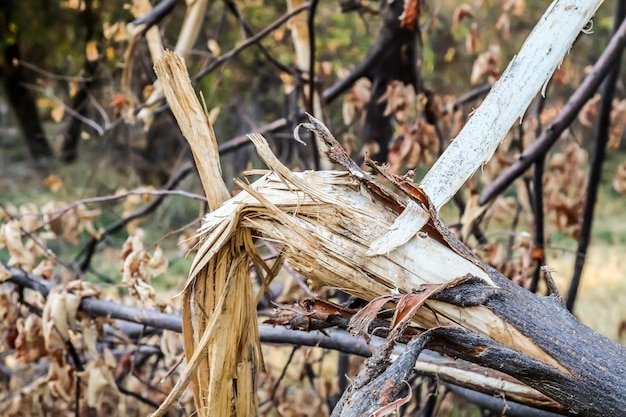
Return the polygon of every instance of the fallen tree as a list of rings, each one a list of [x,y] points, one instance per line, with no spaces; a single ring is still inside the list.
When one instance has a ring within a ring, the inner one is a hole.
[[[351,320],[354,332],[365,332],[380,308],[392,302],[397,307],[388,339],[351,386],[335,410],[334,415],[369,415],[396,405],[414,361],[424,347],[506,373],[556,401],[573,413],[588,416],[618,416],[626,409],[626,349],[587,328],[569,313],[556,293],[543,298],[516,285],[473,254],[440,220],[438,211],[478,167],[490,158],[504,135],[549,78],[578,33],[597,9],[600,1],[555,1],[518,55],[474,116],[418,187],[411,178],[399,177],[374,166],[395,188],[390,190],[354,164],[323,125],[312,117],[305,125],[328,145],[328,157],[346,170],[294,173],[278,161],[261,135],[250,137],[270,171],[252,184],[238,181],[243,191],[231,200],[221,178],[216,141],[206,114],[195,97],[183,61],[167,51],[154,66],[180,127],[191,144],[211,210],[200,231],[203,241],[193,264],[184,293],[183,322],[187,368],[170,395],[154,415],[161,415],[188,384],[192,385],[199,416],[255,415],[255,378],[262,366],[255,308],[259,296],[253,293],[247,268],[253,263],[261,273],[265,287],[276,275],[284,262],[312,281],[340,289],[372,302]],[[392,348],[409,325],[417,331],[404,354],[388,367]],[[270,265],[261,259],[253,242],[265,239],[280,248],[279,256]]]

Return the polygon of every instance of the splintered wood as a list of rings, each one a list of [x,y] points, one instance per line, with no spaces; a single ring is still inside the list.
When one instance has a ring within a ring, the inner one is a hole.
[[[471,261],[458,254],[445,244],[425,234],[417,235],[400,248],[384,256],[370,257],[367,252],[374,238],[388,230],[397,216],[378,196],[370,193],[359,180],[347,173],[334,171],[293,173],[278,161],[261,135],[251,135],[259,154],[272,171],[250,186],[240,183],[244,190],[209,214],[200,232],[203,242],[195,258],[184,293],[183,319],[185,348],[188,363],[185,373],[167,400],[154,415],[160,415],[190,381],[200,416],[254,415],[256,405],[254,379],[260,359],[255,303],[248,272],[249,262],[262,263],[254,247],[252,236],[260,237],[281,245],[284,257],[294,269],[311,279],[369,300],[398,291],[406,293],[423,284],[439,284],[449,282],[468,273],[494,286],[487,274]],[[485,334],[505,344],[513,344],[535,357],[550,362],[549,358],[526,337],[514,329],[508,329],[500,319],[481,306],[462,309],[442,302],[428,301],[429,309],[420,309],[414,321],[423,327],[460,326]],[[174,54],[165,54],[156,67],[160,79],[180,80],[183,63]],[[194,113],[182,105],[177,118]],[[164,82],[166,94],[172,94],[173,90]],[[271,271],[267,266],[260,265],[260,271]],[[208,168],[199,166],[200,172],[210,172]],[[269,273],[264,279],[268,283],[273,278]],[[190,122],[181,120],[181,126],[188,126]],[[185,136],[196,131],[184,129]],[[214,177],[210,184],[220,184]],[[193,101],[187,96],[184,103]],[[181,87],[175,97],[180,98]]]
[[[256,301],[249,277],[250,254],[255,252],[250,228],[238,228],[229,235],[228,244],[221,245],[209,254],[199,255],[195,258],[195,264],[202,264],[202,268],[196,268],[184,293],[183,314],[183,335],[187,365],[184,373],[168,397],[153,416],[162,416],[180,393],[190,384],[193,390],[198,416],[253,416],[256,412],[256,377],[261,355],[256,316]],[[208,116],[200,104],[191,85],[185,65],[181,58],[167,50],[155,65],[155,70],[161,82],[166,96],[183,134],[190,143],[211,210],[215,210],[230,197],[222,178],[216,141]]]
[[[219,167],[215,139],[207,117],[195,96],[182,59],[166,51],[155,68],[179,125],[191,145],[212,210],[200,230],[202,243],[193,263],[184,292],[183,328],[187,366],[181,379],[154,416],[162,415],[180,393],[191,384],[199,416],[251,416],[256,413],[255,378],[261,365],[256,313],[256,296],[251,287],[248,269],[253,262],[264,273],[263,280],[269,284],[277,270],[265,265],[255,248],[253,238],[266,239],[281,248],[281,255],[292,268],[312,280],[368,300],[398,292],[408,293],[424,284],[447,284],[469,274],[496,291],[497,287],[488,274],[475,259],[446,242],[444,230],[431,221],[424,231],[411,237],[400,247],[379,256],[371,256],[369,252],[374,239],[389,231],[400,213],[416,202],[400,196],[376,183],[355,167],[346,166],[350,172],[333,171],[293,173],[276,158],[264,138],[257,134],[249,136],[270,171],[251,185],[240,181],[243,191],[227,201]],[[555,367],[560,365],[529,338],[482,305],[462,307],[431,299],[416,314],[413,322],[424,329],[440,326],[458,327],[477,332]],[[326,140],[337,159],[342,152],[326,128],[312,117],[309,127]],[[421,203],[420,210],[436,217],[436,213]]]

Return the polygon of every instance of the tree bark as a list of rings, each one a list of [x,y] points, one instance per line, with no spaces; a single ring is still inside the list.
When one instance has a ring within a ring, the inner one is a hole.
[[[0,71],[9,102],[16,116],[17,120],[30,154],[36,160],[52,157],[53,153],[42,127],[35,100],[31,92],[25,85],[30,81],[20,65],[16,65],[16,60],[20,60],[19,25],[16,30],[11,30],[10,26],[12,22],[14,7],[13,0],[2,1],[0,7],[0,31],[3,61]]]

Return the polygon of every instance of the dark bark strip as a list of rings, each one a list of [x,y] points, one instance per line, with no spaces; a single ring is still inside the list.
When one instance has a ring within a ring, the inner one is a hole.
[[[472,300],[489,308],[497,315],[528,337],[567,370],[569,375],[553,367],[485,337],[464,329],[434,329],[433,342],[428,347],[438,351],[507,373],[568,407],[582,416],[621,416],[626,408],[626,348],[600,335],[581,323],[567,311],[561,299],[554,296],[542,297],[529,292],[513,283],[492,268],[485,266],[491,278],[500,288],[495,291],[490,285],[469,280],[438,295],[438,300],[461,306]]]
[[[589,244],[591,239],[591,232],[596,202],[602,177],[602,170],[606,154],[606,150],[609,139],[614,92],[620,74],[622,52],[620,53],[615,65],[607,77],[602,87],[602,95],[599,112],[599,119],[595,125],[593,150],[589,178],[583,212],[583,216],[575,263],[573,278],[567,295],[566,304],[568,309],[572,312],[577,294]],[[626,15],[626,2],[619,0],[616,4],[614,28],[616,32]]]

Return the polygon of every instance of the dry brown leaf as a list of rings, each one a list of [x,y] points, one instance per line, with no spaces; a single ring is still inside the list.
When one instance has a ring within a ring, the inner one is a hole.
[[[103,36],[106,41],[112,39],[116,42],[120,41],[125,40],[126,34],[126,25],[120,22],[117,22],[113,24],[107,22],[103,22]]]
[[[510,19],[508,13],[502,13],[498,19],[495,25],[495,29],[499,31],[501,36],[502,40],[506,42],[510,39]]]
[[[179,235],[178,240],[177,246],[179,249],[180,253],[185,254],[185,255],[196,251],[199,240],[197,230],[192,228],[187,228]]]
[[[404,7],[402,13],[399,17],[401,27],[412,30],[416,27],[418,21],[421,14],[421,0],[404,0]]]
[[[557,85],[566,85],[569,81],[568,60],[564,59],[562,63],[557,68],[554,73],[552,77],[553,82]]]
[[[368,329],[370,325],[376,318],[380,311],[384,306],[387,303],[398,299],[398,295],[388,295],[386,296],[381,296],[376,298],[370,302],[365,307],[360,310],[351,318],[348,329],[352,334],[361,335],[369,342],[370,337]]]
[[[10,266],[18,267],[30,272],[34,266],[35,259],[34,254],[25,247],[22,242],[20,225],[17,220],[12,220],[0,226],[0,248],[6,247],[9,253],[9,260],[7,265]]]
[[[618,194],[626,195],[626,160],[618,166],[614,177],[612,183],[613,187]]]
[[[455,9],[453,13],[452,20],[452,28],[457,28],[460,24],[463,19],[468,18],[470,19],[474,17],[471,5],[464,3],[459,5]]]
[[[128,237],[122,248],[120,255],[122,262],[122,283],[128,286],[131,294],[138,297],[142,302],[150,304],[156,302],[156,292],[151,284],[151,279],[167,271],[168,261],[161,248],[157,246],[151,256],[144,248],[142,241],[144,233],[140,228],[136,233]]]
[[[626,99],[621,100],[614,100],[611,113],[611,127],[609,133],[609,140],[608,145],[609,149],[618,149],[622,138],[626,129]]]
[[[393,115],[396,120],[401,123],[407,123],[411,117],[415,114],[416,97],[414,88],[410,85],[405,84],[400,81],[393,81],[388,84],[385,93],[378,99],[377,103],[382,103],[386,102],[386,107],[384,111],[384,116]]]
[[[587,101],[581,110],[578,115],[578,119],[582,126],[589,128],[593,127],[594,121],[597,116],[599,104],[601,97],[598,93],[594,97]]]
[[[42,259],[37,266],[33,269],[32,274],[43,278],[48,281],[52,279],[54,272],[54,264],[52,260],[48,259]]]
[[[514,16],[522,16],[525,10],[525,0],[507,0],[507,1],[503,6],[503,10],[506,11],[512,11],[512,12]]]
[[[50,351],[64,351],[65,343],[70,339],[70,330],[74,329],[76,325],[76,316],[81,299],[81,297],[75,294],[68,292],[64,287],[54,287],[48,295],[42,316],[43,333],[46,343],[46,348]]]
[[[32,363],[40,358],[49,355],[45,345],[45,341],[42,329],[42,322],[39,316],[32,314],[24,318],[17,319],[16,325],[18,334],[15,340],[16,360],[20,363]]]
[[[472,22],[468,33],[466,37],[465,44],[468,54],[472,54],[476,53],[479,48],[480,42],[480,37],[478,31],[478,25],[476,22]]]
[[[40,215],[38,207],[33,203],[24,203],[19,208],[19,215],[17,216],[19,219],[20,227],[24,230],[28,232],[33,232],[39,229],[43,225],[42,220],[42,216]]]
[[[344,97],[342,108],[342,114],[344,123],[346,126],[352,123],[358,112],[363,110],[370,99],[371,93],[371,82],[365,78],[361,78],[355,82],[352,88]]]
[[[87,380],[86,389],[86,399],[89,407],[96,409],[98,415],[115,416],[119,415],[120,394],[114,377],[109,366],[103,360],[99,359],[88,363],[84,372],[80,375]]]
[[[98,60],[99,56],[99,54],[97,46],[95,41],[88,41],[86,45],[86,57],[88,61],[93,62]]]
[[[65,112],[65,108],[63,104],[62,103],[58,103],[51,111],[50,115],[52,119],[55,123],[60,123],[62,120]]]
[[[499,75],[501,62],[500,51],[499,45],[491,45],[489,50],[479,55],[474,62],[470,79],[471,85],[477,85],[484,82],[485,77],[489,83],[493,84]]]
[[[219,57],[221,54],[221,49],[218,43],[215,39],[209,39],[207,42],[207,46],[208,50],[212,53],[214,57]]]
[[[162,335],[160,341],[160,347],[165,359],[167,368],[173,366],[179,359],[181,354],[183,353],[181,348],[182,346],[182,338],[180,334],[171,331],[165,330]]]
[[[53,175],[50,175],[44,179],[43,182],[46,187],[53,192],[57,192],[58,191],[63,187],[63,183],[61,179],[57,176]]]
[[[157,246],[154,251],[152,255],[148,255],[148,260],[142,266],[142,274],[153,278],[162,274],[166,272],[168,265],[168,261],[163,252],[162,247]]]
[[[47,377],[48,386],[53,396],[66,403],[72,403],[74,399],[73,392],[74,394],[74,372],[73,368],[64,362],[65,361],[60,362],[54,361],[50,361],[50,366]]]

